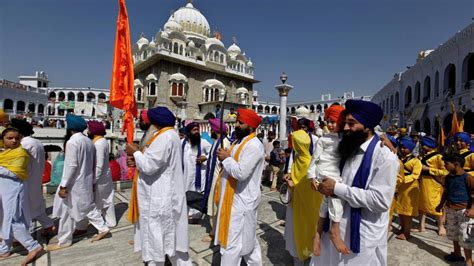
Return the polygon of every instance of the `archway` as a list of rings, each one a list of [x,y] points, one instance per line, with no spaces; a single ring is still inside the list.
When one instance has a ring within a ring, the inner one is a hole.
[[[444,95],[449,94],[450,96],[454,96],[456,92],[456,68],[454,64],[450,64],[445,68],[444,77],[444,86],[443,91]]]
[[[87,102],[91,102],[95,100],[95,94],[94,94],[91,92],[90,91],[87,95]]]
[[[412,100],[412,88],[409,86],[408,86],[405,91],[405,107],[407,107],[411,104]]]
[[[77,96],[78,98],[78,102],[84,102],[84,94],[81,92],[79,92]]]
[[[64,101],[65,99],[65,93],[61,91],[60,93],[59,91],[58,97],[59,102],[60,101]]]
[[[427,75],[424,81],[423,92],[423,103],[425,103],[430,100],[431,94],[431,78],[428,76]]]
[[[215,115],[214,114],[209,112],[209,113],[206,114],[203,119],[206,120],[208,120],[212,118],[215,118]]]
[[[470,89],[470,83],[468,82],[474,82],[474,53],[469,53],[465,58],[463,61],[462,76],[462,81],[465,89]]]
[[[44,114],[44,105],[43,104],[39,104],[38,107],[38,114]]]
[[[277,107],[275,106],[274,105],[271,109],[271,113],[273,114],[277,114]]]
[[[14,105],[13,100],[9,99],[5,99],[3,105],[3,109],[4,107],[5,112],[13,112]]]
[[[420,86],[421,88],[420,82],[416,82],[415,87],[415,100],[416,104],[420,103],[421,95],[421,90]]]
[[[265,113],[268,114],[270,113],[270,107],[269,106],[265,106]]]
[[[28,106],[28,112],[33,113],[35,113],[35,109],[36,105],[33,103],[29,103]]]
[[[69,92],[67,95],[67,100],[70,101],[75,101],[75,94],[73,92]]]
[[[25,111],[25,102],[21,101],[18,101],[17,104],[17,108],[16,113],[21,113]]]

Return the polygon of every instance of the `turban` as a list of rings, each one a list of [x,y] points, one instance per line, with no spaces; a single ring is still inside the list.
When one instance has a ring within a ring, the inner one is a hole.
[[[239,108],[237,111],[239,116],[238,115],[238,120],[248,125],[253,128],[257,128],[260,124],[262,120],[257,114],[256,112],[250,109]]]
[[[8,115],[7,112],[6,114],[4,110],[0,108],[0,122],[3,122],[8,120]]]
[[[455,139],[455,140],[459,140],[467,144],[471,144],[471,139],[470,134],[469,134],[465,132],[459,132],[454,135]]]
[[[179,133],[184,134],[186,134],[186,128],[182,127],[179,129]]]
[[[81,117],[77,116],[73,114],[68,114],[66,115],[67,129],[80,132],[84,131],[87,127],[87,124],[85,120]]]
[[[167,126],[171,126],[173,127],[175,125],[176,119],[174,115],[168,108],[164,107],[154,107],[156,108],[149,109],[147,113],[148,118],[151,124],[152,124],[164,127]]]
[[[437,144],[437,140],[432,137],[428,136],[423,136],[425,137],[422,137],[421,141],[421,145],[424,146],[431,148],[436,148]]]
[[[101,122],[92,120],[87,122],[89,131],[92,135],[96,135],[105,136],[106,134],[106,130],[104,124]]]
[[[31,124],[24,120],[17,119],[13,118],[11,121],[11,126],[17,129],[18,129],[19,133],[23,135],[24,136],[29,136],[33,134],[34,134],[33,128]]]
[[[405,128],[401,128],[399,130],[401,135],[402,134],[406,134],[407,133],[407,129]]]
[[[414,141],[409,137],[406,136],[399,139],[399,145],[404,147],[411,151],[415,148],[416,145]]]
[[[324,116],[326,120],[329,119],[330,119],[339,123],[342,119],[341,114],[344,110],[344,107],[339,105],[333,105],[324,111]]]
[[[372,129],[379,124],[383,116],[383,111],[380,106],[372,102],[361,100],[355,100],[351,99],[345,102],[346,107],[345,114],[351,114],[356,120],[362,124],[367,128]]]
[[[311,123],[311,121],[309,119],[305,118],[299,118],[301,119],[297,119],[299,120],[297,121],[299,125],[301,125],[299,124],[306,126],[309,130]]]
[[[386,135],[387,137],[390,141],[394,147],[397,147],[398,145],[397,141],[394,137],[390,135]]]
[[[148,118],[148,110],[146,109],[142,109],[144,110],[141,110],[140,114],[141,120],[142,118],[143,123],[149,125],[150,123],[149,119]]]
[[[194,122],[192,122],[188,124],[185,126],[187,132],[190,133],[193,128],[198,127],[199,127],[198,123]]]
[[[216,118],[212,118],[210,119],[209,120],[210,126],[212,131],[219,133],[221,133],[220,130],[220,119]],[[224,133],[227,133],[228,131],[228,127],[224,122],[223,125],[223,129]]]

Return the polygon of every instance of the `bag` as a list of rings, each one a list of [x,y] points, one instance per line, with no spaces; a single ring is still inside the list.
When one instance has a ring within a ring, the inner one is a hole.
[[[187,191],[186,194],[186,199],[188,208],[189,207],[197,210],[204,214],[208,213],[207,212],[207,204],[204,204],[203,199],[204,201],[204,192],[191,191]]]

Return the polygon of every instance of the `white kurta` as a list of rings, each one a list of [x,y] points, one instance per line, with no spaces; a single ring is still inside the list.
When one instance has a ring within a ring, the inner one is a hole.
[[[22,147],[27,151],[29,155],[28,170],[28,178],[25,184],[25,194],[28,200],[28,209],[30,216],[33,220],[37,217],[45,213],[45,201],[43,197],[42,181],[42,177],[45,165],[45,153],[43,145],[40,141],[29,136],[22,138],[21,143]]]
[[[196,191],[195,185],[196,171],[196,160],[198,151],[197,146],[192,146],[188,140],[184,147],[183,153],[184,175],[186,178],[186,191]],[[201,155],[208,157],[210,152],[211,144],[205,140],[201,139]],[[201,189],[197,191],[201,192],[204,191],[205,185],[205,179],[206,169],[208,161],[201,164]],[[181,140],[181,144],[185,140]]]
[[[248,255],[254,252],[254,248],[259,250],[258,242],[256,238],[257,222],[257,209],[260,202],[261,194],[260,186],[262,173],[264,166],[264,158],[265,154],[263,145],[258,138],[254,138],[245,144],[240,154],[238,162],[232,158],[239,148],[248,136],[233,148],[231,156],[222,161],[224,170],[221,182],[221,198],[219,206],[219,212],[221,209],[228,175],[234,177],[237,181],[232,205],[228,239],[228,243],[226,248],[221,247],[220,251],[223,256],[223,261],[228,252],[232,258]],[[217,236],[219,231],[220,214],[218,214],[216,234]],[[238,261],[232,261],[231,265],[237,265]],[[216,236],[215,245],[219,244]]]
[[[181,143],[176,132],[172,130],[168,130],[157,137],[145,151],[144,153],[138,151],[134,153],[135,162],[139,173],[138,184],[138,196],[140,235],[142,257],[143,261],[165,262],[165,255],[174,256],[176,251],[183,252],[188,252],[188,232],[187,209],[185,194],[185,184],[182,171],[181,148]]]
[[[85,218],[90,211],[94,208],[93,199],[93,193],[92,189],[95,172],[95,149],[92,141],[81,133],[75,133],[66,144],[66,150],[64,162],[64,170],[60,186],[67,188],[68,194],[66,198],[60,198],[57,191],[54,199],[53,212],[53,217],[61,217],[62,212],[68,212],[71,217],[77,222]]]
[[[336,183],[334,194],[344,201],[344,210],[342,219],[340,223],[341,238],[345,241],[346,245],[350,248],[350,220],[351,206],[357,208],[362,208],[361,214],[360,233],[360,253],[350,253],[349,255],[343,256],[335,249],[327,234],[323,234],[321,241],[321,256],[317,257],[312,256],[311,265],[387,265],[387,235],[389,216],[389,211],[394,193],[396,178],[399,168],[399,162],[397,156],[390,151],[387,147],[381,147],[380,142],[376,144],[373,155],[370,173],[367,182],[366,189],[351,187],[355,175],[362,161],[365,152],[370,144],[371,139],[362,144],[357,154],[346,161],[342,174],[342,183]]]
[[[219,174],[221,170],[221,165],[218,159],[219,158],[216,158],[216,163],[215,168],[213,173],[213,177],[210,191],[208,200],[207,209],[207,214],[211,216],[215,216],[217,214],[218,208],[214,202],[214,198],[215,188]],[[210,150],[208,159],[207,163],[211,166],[212,162],[212,158],[215,150],[220,148],[220,144],[218,147],[217,145],[217,141],[215,141],[212,146]],[[223,138],[224,148],[229,148],[230,146],[230,142],[227,138]],[[217,153],[216,156],[217,157]]]
[[[94,181],[95,193],[94,197],[96,206],[100,210],[102,210],[113,206],[114,191],[112,178],[110,169],[109,164],[109,146],[108,141],[104,138],[99,138],[94,144],[96,152],[96,158],[95,179]]]

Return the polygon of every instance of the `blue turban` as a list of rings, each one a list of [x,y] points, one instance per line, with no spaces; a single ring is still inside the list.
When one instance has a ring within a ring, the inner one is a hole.
[[[154,107],[156,108],[149,109],[147,115],[148,113],[148,118],[151,124],[153,124],[164,127],[167,126],[175,126],[176,119],[174,115],[168,108],[164,107]]]
[[[75,131],[80,132],[84,131],[87,127],[87,124],[84,118],[77,116],[73,114],[68,114],[66,115],[67,129]]]
[[[355,100],[351,99],[351,100],[346,101],[345,105],[346,109],[345,110],[345,114],[351,114],[356,120],[362,124],[367,128],[372,129],[376,127],[380,122],[383,117],[383,111],[380,106],[372,102],[361,100]]]
[[[387,137],[390,141],[394,147],[397,147],[398,145],[397,141],[394,137],[390,135],[386,135]]]
[[[458,139],[467,144],[471,144],[471,137],[469,133],[463,132],[459,132],[454,135],[455,140],[457,141]]]
[[[406,136],[399,139],[399,145],[404,147],[411,151],[413,151],[416,145],[414,141],[410,137]]]
[[[437,140],[430,136],[423,136],[421,140],[421,144],[422,146],[426,146],[430,148],[436,148],[437,144]]]

